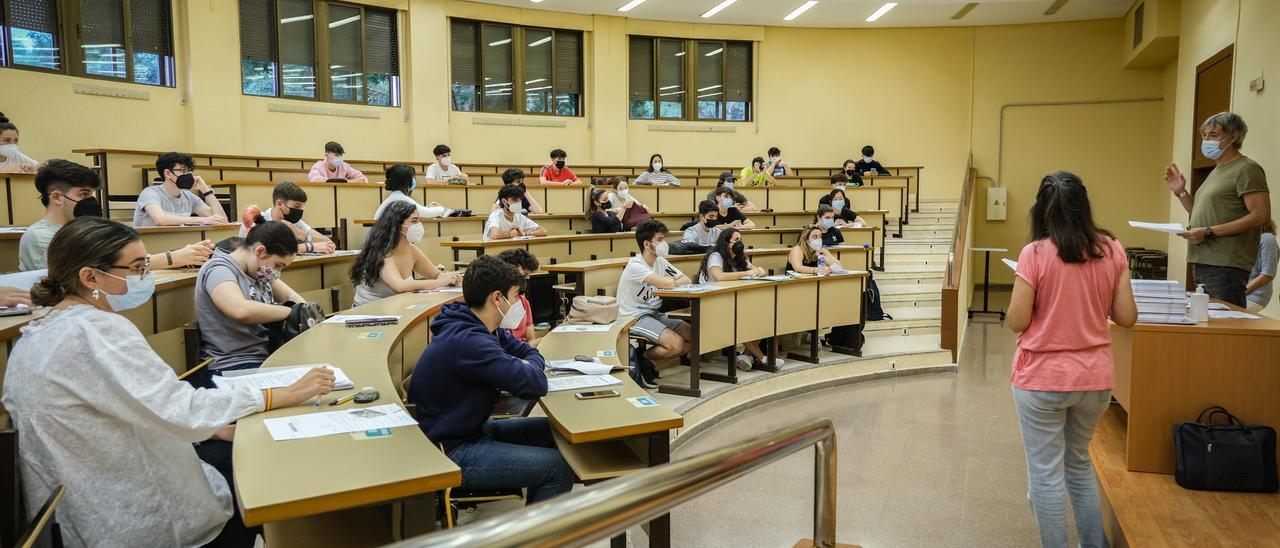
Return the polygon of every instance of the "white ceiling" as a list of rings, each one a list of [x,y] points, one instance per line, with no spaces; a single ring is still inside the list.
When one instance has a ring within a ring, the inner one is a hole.
[[[530,0],[471,0],[482,3],[551,11],[622,16],[640,19],[703,23],[808,27],[869,28],[996,25],[1101,19],[1123,17],[1133,0],[1068,0],[1055,15],[1043,15],[1055,0],[983,0],[959,21],[950,19],[968,2],[949,0],[899,0],[897,6],[874,23],[867,23],[864,19],[886,3],[880,0],[822,0],[792,22],[782,21],[784,17],[806,0],[739,0],[712,17],[704,19],[699,16],[722,0],[648,0],[626,13],[616,11],[629,0],[546,0],[536,3]]]

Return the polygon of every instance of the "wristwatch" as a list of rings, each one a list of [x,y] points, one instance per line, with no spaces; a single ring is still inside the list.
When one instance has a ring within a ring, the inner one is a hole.
[[[1205,228],[1204,241],[1209,242],[1213,241],[1217,238],[1213,231],[1211,226]]]
[[[206,192],[200,194],[200,199],[204,199],[211,195],[215,194],[214,190],[211,189]]]

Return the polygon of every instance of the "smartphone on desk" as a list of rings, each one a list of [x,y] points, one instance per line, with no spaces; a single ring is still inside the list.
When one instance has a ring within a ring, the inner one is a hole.
[[[600,390],[598,391],[592,391],[576,392],[575,397],[580,400],[584,400],[617,397],[621,394],[616,390]]]

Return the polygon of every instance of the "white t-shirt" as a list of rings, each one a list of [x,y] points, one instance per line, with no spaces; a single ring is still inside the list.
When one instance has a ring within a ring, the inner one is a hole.
[[[411,197],[397,190],[390,192],[374,213],[374,219],[377,220],[385,208],[391,203],[395,201],[405,201],[413,204],[417,206],[420,217],[425,218],[433,218],[445,216],[448,210],[441,206],[423,206]]]
[[[312,237],[312,228],[303,221],[300,220],[293,225],[306,233],[304,241],[311,241]],[[283,219],[275,217],[278,212],[274,207],[269,210],[268,216],[270,220],[278,221]],[[246,237],[249,229],[241,223],[238,236],[242,238]]]
[[[484,226],[484,230],[483,241],[492,241],[489,235],[490,231],[490,227],[497,227],[500,232],[510,232],[513,228],[517,228],[526,233],[536,230],[541,226],[523,214],[515,213],[512,220],[508,220],[504,214],[504,209],[499,209],[491,212]]]
[[[647,264],[642,255],[635,255],[629,260],[621,276],[617,290],[617,296],[620,316],[638,316],[658,313],[663,300],[654,294],[656,289],[653,285],[645,282],[645,278],[654,273],[675,279],[681,277],[681,272],[673,266],[663,257],[657,257],[652,268]]]
[[[721,254],[717,252],[712,252],[708,257],[706,267],[706,272],[699,274],[699,283],[702,284],[710,283],[716,281],[708,277],[708,275],[713,267],[718,267],[724,270],[724,260]],[[753,266],[748,260],[747,267],[749,269],[753,268]]]
[[[446,181],[454,177],[460,177],[462,172],[456,164],[450,164],[447,169],[442,169],[438,163],[434,163],[428,166],[425,177],[429,180],[441,180]]]

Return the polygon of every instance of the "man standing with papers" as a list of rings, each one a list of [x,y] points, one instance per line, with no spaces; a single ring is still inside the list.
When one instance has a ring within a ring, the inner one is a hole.
[[[526,311],[520,305],[519,291],[524,279],[515,267],[492,256],[481,256],[471,263],[463,280],[463,301],[446,304],[431,325],[432,340],[416,365],[408,392],[409,401],[417,406],[419,426],[432,442],[442,444],[448,457],[462,469],[462,490],[527,489],[526,503],[532,504],[569,491],[577,478],[556,447],[549,422],[544,416],[495,420],[488,418],[502,389],[520,398],[533,399],[546,395],[548,388],[544,359],[537,350],[511,336],[507,329],[519,325]]]
[[[1189,242],[1187,261],[1193,265],[1196,284],[1203,284],[1211,296],[1242,307],[1246,306],[1246,285],[1259,249],[1260,227],[1271,218],[1269,192],[1263,168],[1257,162],[1239,153],[1248,129],[1240,115],[1228,111],[1211,116],[1201,126],[1201,154],[1215,162],[1215,166],[1193,196],[1186,187],[1186,180],[1176,165],[1169,165],[1165,174],[1166,183],[1190,216],[1187,231],[1178,234]]]

